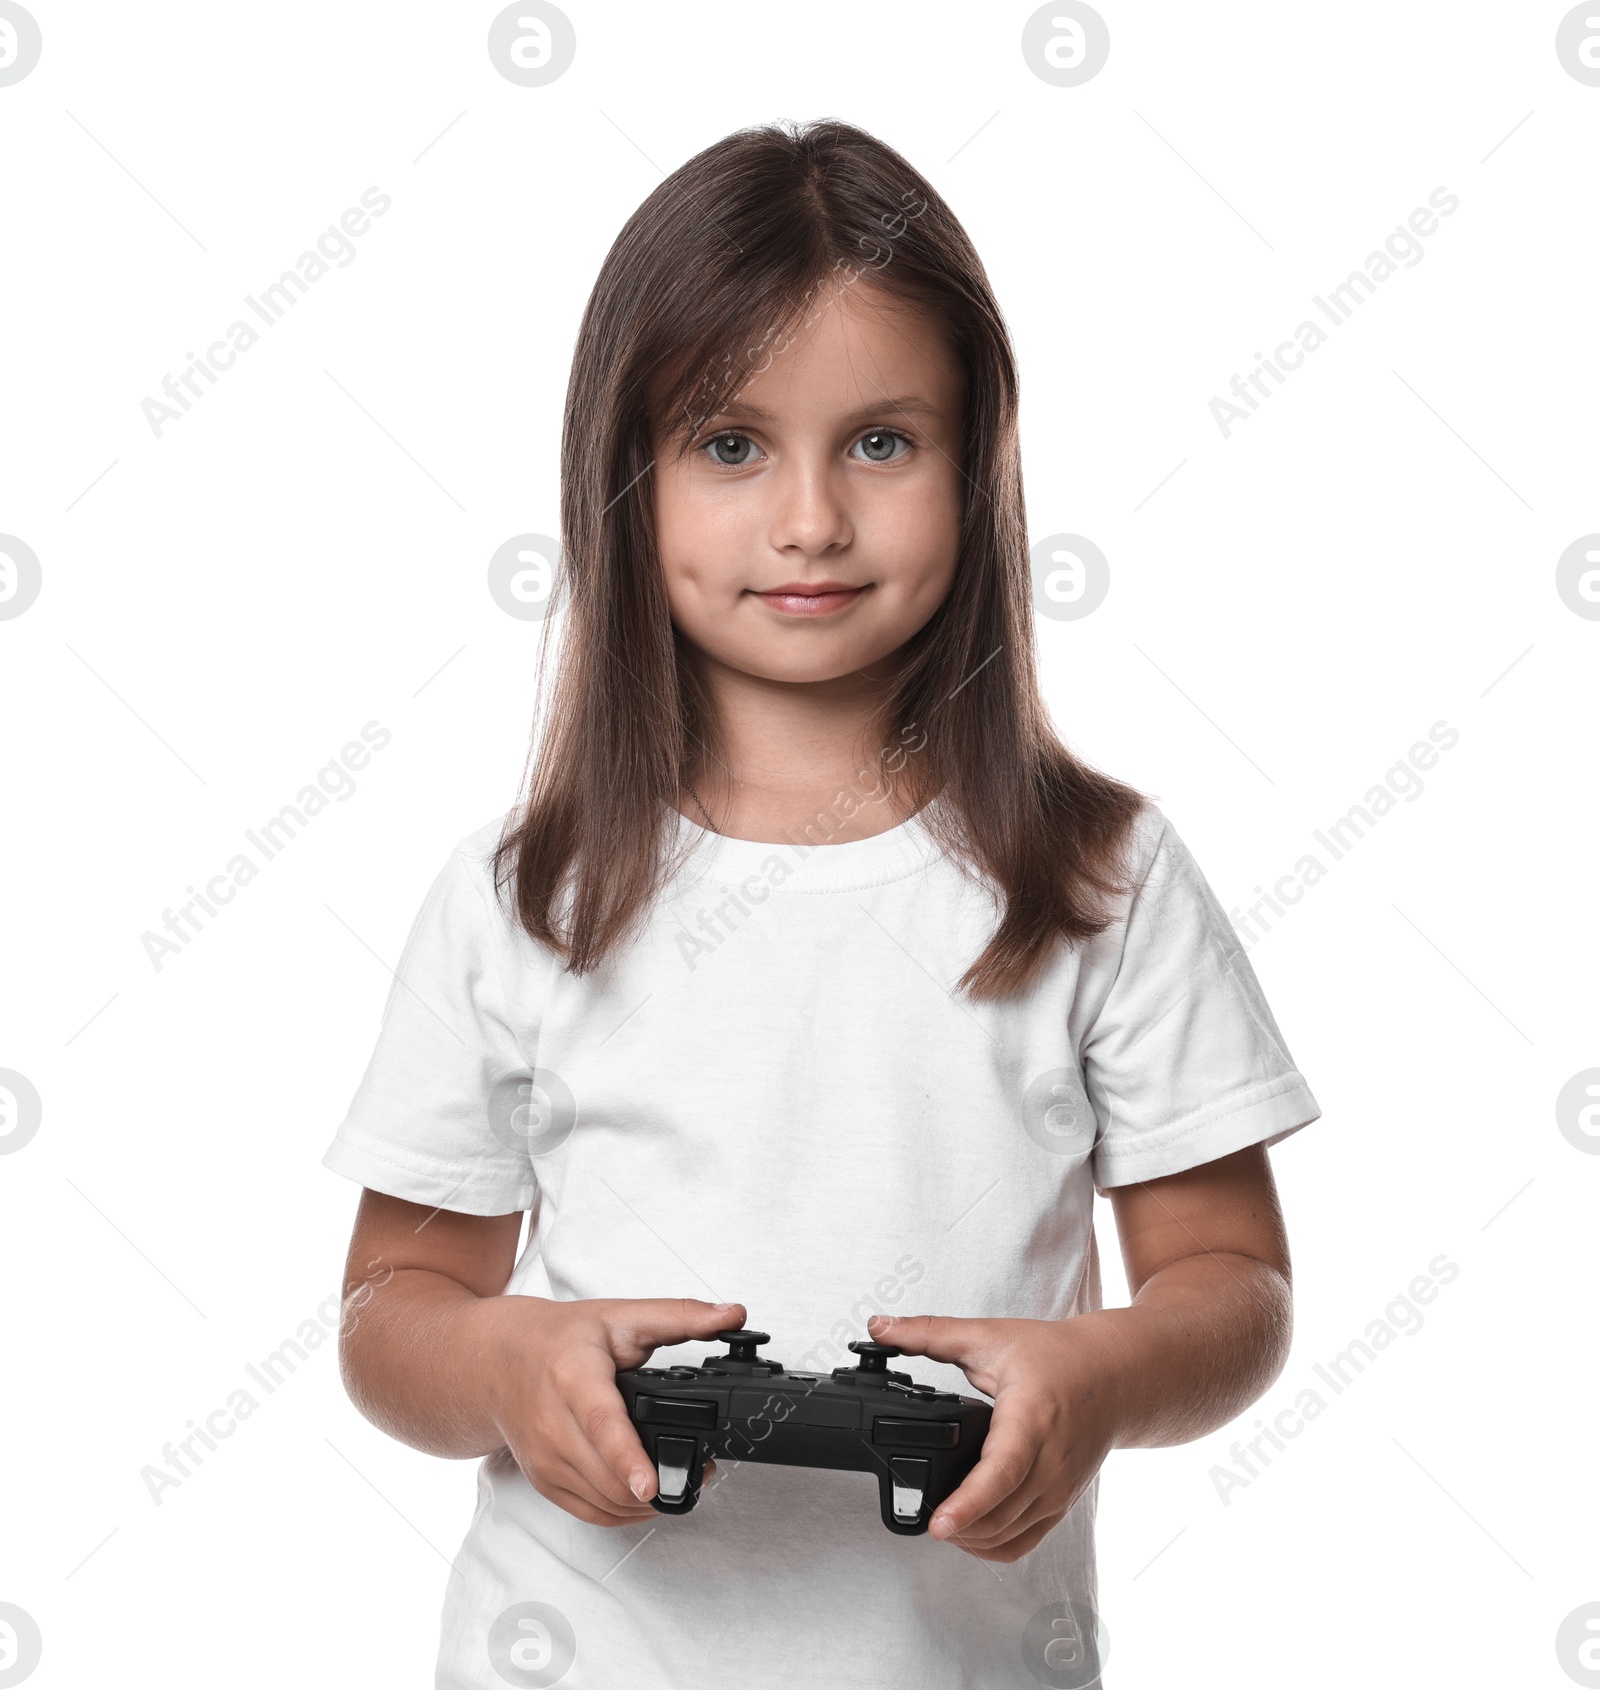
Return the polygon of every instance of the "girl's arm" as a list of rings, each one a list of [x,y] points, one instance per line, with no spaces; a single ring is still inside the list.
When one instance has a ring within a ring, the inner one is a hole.
[[[1259,1396],[1285,1365],[1291,1333],[1290,1267],[1285,1232],[1266,1151],[1257,1145],[1177,1175],[1111,1190],[1132,1299],[1131,1304],[1060,1321],[873,1317],[872,1337],[963,1368],[974,1385],[995,1399],[995,1410],[980,1462],[935,1516],[929,1530],[983,1559],[1012,1562],[1033,1548],[1083,1494],[1112,1448],[1186,1443],[1228,1422]]]
[[[656,1472],[628,1418],[614,1379],[617,1368],[641,1366],[656,1347],[709,1337],[744,1320],[742,1305],[714,1305],[690,1299],[613,1299],[564,1302],[504,1293],[515,1262],[522,1214],[482,1217],[429,1207],[364,1190],[346,1265],[340,1344],[341,1372],[350,1397],[369,1420],[404,1443],[436,1455],[463,1459],[509,1449],[536,1490],[580,1519],[607,1526],[652,1519]]]

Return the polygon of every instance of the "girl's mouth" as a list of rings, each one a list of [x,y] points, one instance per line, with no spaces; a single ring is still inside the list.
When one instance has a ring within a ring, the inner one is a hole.
[[[810,616],[825,615],[852,603],[867,590],[867,585],[855,586],[829,581],[815,583],[790,582],[769,590],[756,591],[756,595],[775,610],[787,615]]]

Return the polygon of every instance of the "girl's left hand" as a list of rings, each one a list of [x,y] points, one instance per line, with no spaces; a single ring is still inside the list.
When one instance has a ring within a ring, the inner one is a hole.
[[[973,1385],[994,1399],[993,1417],[979,1461],[954,1493],[936,1509],[928,1530],[982,1560],[1012,1562],[1031,1551],[1062,1518],[1089,1486],[1116,1440],[1119,1419],[1113,1371],[1107,1364],[1105,1324],[1093,1314],[1062,1320],[873,1316],[868,1327],[873,1340],[962,1368]]]

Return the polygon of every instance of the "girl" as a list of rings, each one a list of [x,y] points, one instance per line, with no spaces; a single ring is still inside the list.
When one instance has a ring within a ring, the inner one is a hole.
[[[347,1267],[343,1377],[362,1412],[397,1438],[441,1457],[481,1457],[478,1507],[445,1595],[439,1686],[756,1687],[1093,1685],[1103,1664],[1091,1538],[1097,1471],[1110,1449],[1188,1441],[1236,1417],[1280,1371],[1291,1329],[1288,1255],[1265,1148],[1319,1116],[1228,922],[1180,838],[1154,804],[1062,747],[1036,688],[1013,353],[979,259],[947,206],[903,158],[859,129],[827,122],[736,133],[683,165],[634,214],[603,263],[575,348],[562,445],[563,643],[526,802],[458,843],[413,924],[373,1057],[325,1162],[364,1185]],[[614,1385],[617,1369],[697,1361],[749,1318],[790,1370],[850,1364],[846,1343],[868,1336],[915,1356],[919,1381],[994,1399],[983,1457],[919,1538],[884,1531],[871,1476],[746,1462],[711,1473],[693,1514],[652,1511],[658,1480]],[[1095,1189],[1109,1193],[1134,1300],[1103,1311],[1092,1222]]]

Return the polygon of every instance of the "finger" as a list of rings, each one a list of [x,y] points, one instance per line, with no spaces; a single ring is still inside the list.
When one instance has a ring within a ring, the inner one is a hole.
[[[540,1493],[589,1523],[611,1526],[643,1523],[661,1517],[650,1501],[630,1501],[627,1506],[613,1504],[594,1490],[570,1463],[562,1462],[551,1468],[537,1483],[530,1474],[528,1479]],[[710,1488],[717,1473],[715,1461],[708,1458],[702,1478],[701,1493]],[[651,1495],[655,1495],[656,1483],[652,1477]]]
[[[1021,1433],[1003,1422],[992,1423],[978,1462],[951,1497],[938,1507],[930,1524],[930,1532],[938,1538],[963,1533],[1024,1487],[1036,1461],[1036,1446]],[[1024,1490],[1017,1512],[1031,1499],[1031,1494]]]
[[[1066,1463],[1052,1458],[1042,1447],[1028,1476],[1016,1492],[986,1514],[973,1519],[961,1532],[963,1541],[984,1544],[1000,1542],[1030,1527],[1035,1521],[1048,1515],[1058,1519],[1077,1505],[1093,1483],[1097,1469],[1084,1466],[1081,1461]]]
[[[582,1496],[590,1507],[615,1518],[643,1519],[658,1512],[652,1505],[652,1500],[659,1492],[659,1480],[653,1468],[646,1464],[650,1472],[650,1482],[645,1499],[637,1499],[630,1495],[623,1503],[615,1501],[592,1486],[581,1469],[565,1459],[559,1459],[557,1463],[550,1465],[546,1474],[547,1481]],[[714,1458],[707,1457],[703,1468],[700,1490],[702,1494],[711,1487],[718,1471]]]
[[[519,1461],[519,1465],[530,1484],[544,1496],[590,1523],[609,1525],[637,1523],[657,1517],[659,1512],[651,1506],[649,1500],[639,1501],[630,1497],[626,1503],[614,1503],[590,1484],[582,1471],[565,1458],[558,1455],[545,1463],[542,1471],[537,1475]],[[715,1460],[707,1457],[702,1480],[702,1491],[710,1485],[717,1471]]]
[[[1014,1562],[1035,1548],[1060,1520],[1061,1515],[1041,1521],[1020,1536],[996,1547],[957,1545],[966,1552],[981,1560],[1005,1563]]]
[[[1027,1439],[1027,1446],[1032,1452],[1032,1461],[1027,1473],[1015,1488],[987,1510],[974,1513],[960,1529],[963,1539],[985,1541],[1016,1530],[1024,1516],[1032,1515],[1045,1495],[1059,1496],[1059,1464],[1047,1457],[1038,1439]]]
[[[565,1418],[542,1441],[571,1470],[570,1486],[588,1494],[591,1505],[625,1515],[656,1494],[658,1485],[655,1469],[628,1415],[610,1355],[598,1341],[570,1350],[551,1365],[550,1380]]]
[[[535,1486],[548,1499],[567,1512],[588,1523],[608,1527],[642,1524],[648,1519],[657,1517],[657,1512],[647,1506],[624,1514],[598,1508],[585,1495],[566,1487],[551,1483]]]
[[[595,1452],[585,1445],[579,1430],[574,1423],[568,1427],[560,1447],[546,1450],[540,1464],[544,1480],[580,1494],[592,1508],[618,1517],[639,1516],[649,1506],[648,1497],[638,1497],[601,1464]]]
[[[597,1494],[618,1509],[627,1509],[639,1502],[647,1502],[659,1492],[657,1471],[626,1412],[626,1404],[611,1379],[601,1389],[575,1391],[566,1401],[576,1439],[565,1451],[566,1459]],[[708,1457],[702,1479],[715,1470],[715,1463]]]
[[[519,1467],[531,1485],[543,1495],[558,1501],[557,1492],[567,1493],[581,1500],[585,1511],[584,1517],[596,1522],[643,1518],[649,1505],[631,1496],[618,1500],[597,1489],[580,1466],[574,1464],[563,1450],[542,1441],[538,1463],[517,1457]]]
[[[714,1304],[687,1298],[617,1300],[601,1313],[611,1338],[614,1357],[620,1367],[639,1366],[656,1348],[689,1340],[711,1338],[721,1331],[740,1327],[747,1315],[743,1304]]]
[[[571,1469],[569,1484],[590,1494],[592,1504],[626,1511],[650,1495],[652,1475],[648,1458],[628,1418],[610,1355],[597,1332],[592,1339],[562,1353],[549,1364],[547,1383],[549,1394],[543,1414],[525,1429],[521,1442],[540,1451],[543,1468],[559,1461]]]
[[[874,1315],[868,1322],[869,1333],[876,1341],[896,1346],[905,1352],[955,1364],[966,1369],[985,1366],[995,1344],[994,1321],[931,1316],[893,1317]]]
[[[997,1547],[1025,1533],[1041,1520],[1059,1520],[1067,1510],[1057,1498],[1040,1492],[1001,1524],[989,1524],[997,1518],[993,1513],[960,1532],[959,1543],[962,1548],[992,1548]],[[1018,1495],[1027,1495],[1028,1486]]]
[[[612,1379],[573,1393],[566,1401],[574,1435],[565,1453],[567,1458],[596,1490],[616,1504],[625,1507],[650,1498],[657,1491],[656,1471],[628,1415],[625,1402]]]
[[[712,1488],[717,1471],[715,1460],[708,1456],[703,1467],[698,1494],[703,1495]],[[650,1484],[647,1492],[646,1505],[659,1493],[659,1477],[653,1466],[650,1470]]]

